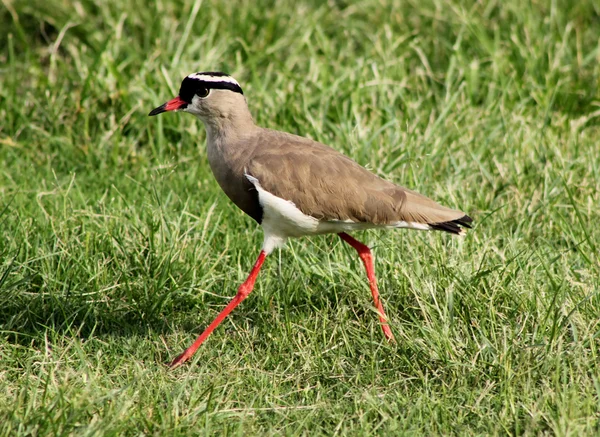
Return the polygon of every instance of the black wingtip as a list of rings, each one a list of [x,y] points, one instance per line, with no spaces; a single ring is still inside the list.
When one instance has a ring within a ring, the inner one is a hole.
[[[436,223],[430,223],[429,226],[431,229],[436,230],[443,231],[458,235],[463,235],[467,232],[465,228],[472,228],[473,219],[467,215],[464,215],[462,218],[446,222]]]

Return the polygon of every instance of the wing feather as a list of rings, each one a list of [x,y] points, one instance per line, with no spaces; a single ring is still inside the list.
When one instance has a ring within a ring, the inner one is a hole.
[[[276,131],[266,131],[263,144],[271,144],[265,147],[259,143],[255,149],[247,167],[247,173],[259,180],[263,189],[277,196],[292,202],[304,213],[321,221],[348,220],[359,223],[372,223],[378,225],[386,225],[401,221],[431,224],[450,222],[463,218],[465,213],[444,207],[424,196],[380,178],[344,155],[325,145],[308,139]]]

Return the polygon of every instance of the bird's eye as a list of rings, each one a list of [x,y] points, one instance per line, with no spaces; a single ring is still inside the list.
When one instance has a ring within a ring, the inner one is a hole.
[[[204,87],[199,87],[196,92],[196,95],[201,98],[204,98],[208,96],[210,91],[208,88]]]

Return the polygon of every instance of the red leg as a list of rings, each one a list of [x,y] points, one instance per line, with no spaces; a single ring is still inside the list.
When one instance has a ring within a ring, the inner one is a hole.
[[[245,282],[240,286],[236,295],[225,308],[214,320],[196,340],[193,344],[174,360],[171,362],[170,367],[173,368],[177,367],[190,359],[199,347],[228,314],[248,296],[253,289],[256,280],[262,265],[267,255],[264,251],[261,251],[258,258]]]
[[[379,314],[379,319],[386,339],[393,341],[394,337],[389,327],[387,320],[379,295],[375,273],[372,254],[369,247],[358,241],[346,233],[338,233],[339,237],[354,248],[358,253],[365,266],[374,302]]]

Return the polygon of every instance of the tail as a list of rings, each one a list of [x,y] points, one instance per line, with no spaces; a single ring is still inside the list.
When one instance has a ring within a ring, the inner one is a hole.
[[[439,230],[458,235],[466,235],[466,229],[471,227],[473,219],[461,211],[447,208],[424,196],[411,190],[401,188],[397,191],[404,197],[398,218],[411,225],[414,229]]]
[[[444,222],[432,223],[428,224],[430,229],[443,231],[458,235],[465,235],[467,231],[467,228],[471,229],[472,225],[473,219],[467,215],[465,215],[458,219],[453,220]]]

